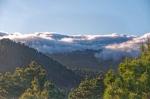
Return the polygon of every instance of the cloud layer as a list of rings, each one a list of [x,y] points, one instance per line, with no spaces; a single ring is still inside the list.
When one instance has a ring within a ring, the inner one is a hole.
[[[37,33],[27,34],[15,33],[1,36],[0,39],[4,38],[8,38],[17,42],[20,42],[25,44],[31,47],[36,49],[41,52],[46,53],[51,53],[49,54],[56,53],[62,53],[75,51],[89,49],[94,50],[98,50],[102,49],[102,51],[95,53],[95,57],[104,59],[105,60],[111,60],[109,59],[118,60],[122,58],[127,56],[130,57],[134,57],[138,56],[140,52],[139,48],[141,43],[147,42],[146,41],[146,37],[147,39],[150,35],[150,33],[148,33],[140,37],[131,36],[125,35],[112,34],[108,35],[64,35],[48,32],[44,32],[42,33]]]
[[[8,38],[17,42],[25,43],[25,44],[38,50],[39,51],[46,53],[55,53],[70,52],[78,50],[82,50],[89,49],[97,50],[102,48],[107,45],[112,44],[116,44],[124,42],[132,39],[133,37],[134,36],[120,35],[115,34],[105,35],[64,35],[47,32],[43,32],[45,33],[37,33],[27,34],[15,33],[4,36],[1,36],[1,40],[3,38]]]
[[[99,53],[97,53],[94,55],[98,58],[101,58],[105,60],[112,60],[117,61],[124,57],[137,57],[140,53],[140,46],[145,43],[147,42],[147,41],[150,37],[150,33],[148,33],[144,34],[144,35],[140,37],[136,37],[131,40],[129,40],[125,42],[123,42],[119,44],[110,44],[104,47],[103,51]]]

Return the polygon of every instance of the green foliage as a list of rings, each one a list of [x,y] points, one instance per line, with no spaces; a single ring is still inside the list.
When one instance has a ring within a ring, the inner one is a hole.
[[[56,87],[55,89],[55,86],[51,83],[48,81],[46,81],[43,87],[44,88],[40,88],[39,82],[37,78],[34,78],[34,79],[31,84],[31,87],[27,89],[26,90],[21,96],[20,99],[63,99],[64,97],[65,96],[61,93],[60,92]]]
[[[104,94],[104,99],[149,99],[150,97],[150,49],[149,45],[146,45],[146,49],[145,47],[144,49],[142,45],[142,51],[143,51],[141,55],[137,58],[133,59],[129,59],[129,58],[124,60],[119,66],[118,74],[115,73],[111,70],[107,73],[104,80],[106,88]]]
[[[46,75],[47,74],[49,80],[55,82],[56,85],[60,87],[64,87],[71,88],[76,85],[80,82],[80,76],[77,76],[75,73],[68,69],[64,66],[58,62],[54,60],[46,55],[36,50],[21,43],[17,43],[11,40],[7,39],[1,39],[0,42],[0,73],[9,72],[7,71],[11,72],[16,71],[14,70],[18,67],[22,67],[26,66],[32,62],[30,61],[35,61],[42,65],[46,70],[47,71]]]
[[[97,72],[97,71],[86,68],[82,69],[76,68],[77,69],[72,69],[72,70],[75,74],[80,76],[82,80],[83,79],[84,80],[86,78],[94,78],[99,75],[103,75],[103,72],[102,71],[100,72],[101,71]]]
[[[84,81],[82,81],[78,87],[70,92],[68,98],[71,99],[100,99],[102,96],[104,87],[103,84],[103,79],[101,78],[95,78],[97,79],[93,78],[95,79],[87,79]]]
[[[113,70],[109,70],[106,74],[104,80],[103,77],[99,77],[93,78],[95,76],[99,75],[99,73],[94,73],[90,71],[87,70],[83,71],[78,70],[74,70],[75,73],[80,74],[83,78],[88,77],[88,78],[81,82],[78,87],[77,87],[69,92],[68,99],[122,99],[150,99],[150,45],[148,42],[147,45],[143,45],[141,48],[142,52],[140,56],[138,58],[130,59],[132,58],[127,58],[119,65],[118,72],[115,73]],[[47,73],[44,68],[35,62],[33,62],[27,66],[23,68],[18,68],[13,72],[0,73],[0,99],[54,99],[64,99],[66,98],[60,89],[56,88],[56,86],[51,82],[47,79]],[[50,77],[54,78],[59,79],[60,83],[64,83],[65,85],[64,78],[59,77],[54,75],[53,70],[57,71],[62,75],[66,72],[59,72],[59,71],[64,68],[57,68],[55,66],[48,70],[52,72],[48,72]],[[67,78],[70,80],[72,76],[69,75]],[[75,83],[78,84],[77,80]],[[4,42],[0,42],[0,44],[2,43]],[[12,45],[11,42],[10,45]],[[66,92],[68,91],[67,89]]]
[[[63,95],[52,83],[47,80],[47,77],[46,72],[41,66],[34,62],[33,61],[30,65],[24,68],[16,68],[15,72],[11,73],[7,72],[3,74],[0,74],[0,99],[1,97],[5,99],[18,98],[20,97],[20,99],[62,99]]]

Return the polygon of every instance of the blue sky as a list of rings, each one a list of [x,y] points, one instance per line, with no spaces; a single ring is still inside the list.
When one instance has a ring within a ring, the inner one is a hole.
[[[3,31],[11,33],[14,32],[28,33],[35,32],[55,32],[69,34],[101,34],[118,33],[125,34],[142,35],[143,33],[150,32],[150,0],[0,0],[0,31]]]

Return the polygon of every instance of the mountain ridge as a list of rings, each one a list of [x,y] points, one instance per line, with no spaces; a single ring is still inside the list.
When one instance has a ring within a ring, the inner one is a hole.
[[[123,59],[126,57],[137,57],[140,53],[140,47],[142,43],[146,42],[146,39],[150,37],[150,33],[147,33],[142,36],[138,36],[118,34],[112,33],[114,34],[102,35],[66,35],[48,32],[38,32],[36,33],[26,34],[16,33],[3,36],[0,37],[0,39],[7,38],[8,38],[16,42],[20,42],[43,53],[53,59],[59,62],[68,68],[76,68],[81,67],[79,68],[85,67],[89,69],[93,69],[94,68],[98,70],[102,70],[109,68],[110,64],[114,66],[117,66],[121,61]],[[85,61],[86,58],[88,62]]]
[[[23,43],[26,45],[38,50],[39,51],[43,53],[47,53],[51,54],[56,53],[65,53],[77,51],[83,51],[88,49],[91,50],[99,50],[103,49],[103,53],[109,54],[108,53],[108,51],[111,55],[111,53],[117,51],[115,48],[115,47],[119,49],[118,51],[128,53],[125,55],[122,54],[124,58],[124,56],[128,56],[128,54],[132,54],[129,52],[132,52],[136,51],[136,53],[135,54],[139,53],[138,50],[135,50],[132,51],[132,47],[136,46],[136,48],[137,49],[139,49],[137,46],[139,44],[130,44],[133,43],[139,43],[144,41],[150,34],[150,33],[147,33],[142,36],[138,36],[118,34],[114,33],[105,35],[66,35],[50,32],[36,32],[28,34],[14,33],[1,36],[0,39],[7,38],[8,38],[14,41]],[[101,56],[103,56],[102,53],[95,53],[95,57],[98,58],[100,57],[104,59],[106,58]],[[138,55],[130,55],[132,56],[136,56]],[[121,46],[124,45],[126,46]],[[111,56],[110,54],[109,56]],[[111,58],[113,58],[112,56]],[[122,47],[119,47],[120,46]],[[113,57],[113,54],[112,55]]]
[[[48,76],[49,80],[53,81],[57,85],[61,87],[65,87],[70,88],[78,83],[80,79],[80,77],[76,75],[72,71],[68,69],[64,66],[56,61],[38,51],[23,44],[14,42],[8,39],[3,39],[1,40],[0,41],[0,72],[14,71],[16,68],[17,67],[22,67],[26,66],[32,62],[32,61],[36,61],[37,62],[44,67],[47,71]]]

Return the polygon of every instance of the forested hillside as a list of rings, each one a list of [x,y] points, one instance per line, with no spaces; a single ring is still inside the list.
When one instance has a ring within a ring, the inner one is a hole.
[[[96,71],[100,71],[102,68],[100,65],[100,64],[99,60],[93,55],[97,52],[100,52],[100,49],[99,51],[91,50],[86,50],[82,51],[75,51],[71,52],[61,53],[48,54],[49,56],[50,57],[55,60],[59,62],[65,66],[70,69],[88,69]]]
[[[141,50],[142,52],[140,56],[136,58],[127,58],[119,65],[117,70],[110,69],[106,74],[100,73],[93,73],[87,70],[86,71],[78,70],[71,71],[65,68],[58,63],[53,60],[49,62],[53,62],[59,65],[50,65],[48,66],[41,63],[39,64],[36,62],[30,62],[29,65],[17,67],[12,65],[13,67],[12,69],[7,69],[10,70],[11,72],[2,71],[0,75],[0,99],[9,99],[13,98],[18,99],[149,99],[150,97],[150,43],[147,43],[141,46]],[[7,39],[5,39],[0,41],[0,47],[1,54],[4,58],[0,58],[2,60],[7,57],[5,56],[10,54],[10,50],[15,52],[11,55],[16,55],[17,51],[21,56],[21,51],[28,55],[36,55],[32,52],[36,51],[21,44],[15,43]],[[41,52],[38,60],[36,57],[29,58],[29,60],[35,60],[41,62],[40,58],[47,59]],[[32,53],[28,54],[21,50],[20,46],[23,46],[24,50],[30,50]],[[78,85],[78,81],[74,82],[76,79],[81,79],[82,76],[82,81]],[[68,86],[72,85],[72,89],[68,91]],[[12,47],[20,48],[18,50]],[[4,66],[0,68],[4,68],[7,70]],[[51,79],[55,77],[58,79]],[[18,58],[14,60],[20,60]],[[6,58],[10,58],[12,56]]]
[[[144,45],[141,47],[142,53],[138,58],[127,58],[120,64],[118,68],[118,72],[115,71],[117,70],[109,70],[108,73],[105,74],[104,79],[99,82],[99,84],[97,84],[97,78],[96,78],[93,80],[86,80],[82,82],[81,83],[79,86],[71,91],[68,97],[70,99],[150,99],[150,44],[148,43],[145,45]]]
[[[148,43],[146,47],[142,46],[141,49],[143,53],[138,58],[132,59],[125,59],[119,66],[117,75],[116,73],[115,73],[111,70],[107,73],[104,82],[105,82],[106,90],[105,88],[104,98],[107,99],[150,99],[150,44]]]
[[[0,99],[150,99],[150,0],[0,0]]]
[[[8,39],[3,39],[1,40],[0,41],[0,72],[14,71],[16,68],[17,67],[22,67],[26,66],[32,62],[30,61],[35,61],[43,66],[47,71],[48,79],[51,80],[56,83],[56,85],[60,86],[61,87],[65,87],[70,88],[79,83],[80,77],[76,75],[75,74],[75,73],[70,70],[67,69],[62,65],[56,61],[55,61],[43,54],[34,49],[19,43],[16,43]]]
[[[48,80],[46,72],[47,71],[38,64],[34,62],[32,62],[25,68],[16,68],[16,70],[12,73],[8,72],[1,74],[0,75],[0,99],[35,99],[63,99],[64,97],[64,95],[61,90],[57,88],[52,82]]]

